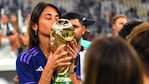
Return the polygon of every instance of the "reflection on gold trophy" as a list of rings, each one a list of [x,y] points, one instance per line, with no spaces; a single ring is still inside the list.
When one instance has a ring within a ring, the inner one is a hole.
[[[69,20],[65,19],[60,19],[54,23],[51,30],[50,35],[50,43],[51,49],[53,52],[60,46],[58,45],[65,44],[69,44],[69,42],[73,40],[74,36],[75,35],[73,31],[73,27]],[[51,83],[56,84],[72,84],[72,82],[70,78],[68,73],[69,73],[70,66],[64,66],[62,67],[57,67],[56,70],[57,68],[56,72],[57,71],[55,75],[54,76],[54,81]],[[64,55],[66,56],[62,56],[65,57],[69,55]],[[62,52],[64,50],[63,48]]]

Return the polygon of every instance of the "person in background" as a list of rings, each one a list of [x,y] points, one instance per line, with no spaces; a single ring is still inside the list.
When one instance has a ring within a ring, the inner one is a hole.
[[[148,42],[149,44],[149,38],[148,40],[149,34],[149,22],[145,22],[135,27],[132,31],[128,36],[127,40],[134,48],[138,53],[139,55],[139,57],[141,60],[143,68],[143,72],[144,84],[149,84],[149,67],[148,69],[149,63],[149,46]]]
[[[118,36],[118,34],[119,32],[128,21],[127,16],[126,16],[122,14],[118,14],[114,16],[112,20],[112,26],[113,34],[114,36]]]
[[[87,27],[94,24],[95,22],[94,20],[90,19],[87,17],[83,15],[76,12],[69,12],[65,14],[65,16],[64,14],[62,18],[69,19],[69,20],[72,24],[74,28],[75,38],[77,42],[78,46],[77,44],[77,48],[80,52],[79,51],[80,55],[79,57],[78,55],[78,62],[77,66],[78,64],[77,69],[77,75],[79,79],[83,80],[84,74],[82,73],[84,64],[84,53],[85,53],[87,48],[90,46],[91,42],[83,39],[82,37],[87,31]]]
[[[69,19],[73,25],[74,26],[74,30],[76,37],[77,42],[80,44],[79,47],[80,47],[81,44],[84,48],[88,48],[90,46],[91,42],[82,38],[82,36],[88,32],[88,31],[87,27],[94,24],[96,22],[92,19],[89,19],[89,18],[83,15],[76,12],[69,12],[65,14],[65,16],[64,14],[62,18]]]
[[[20,36],[19,34],[20,40],[19,38],[21,45],[21,52],[17,54],[19,54],[24,51],[26,50],[29,38],[29,36],[27,32],[27,29],[29,28],[27,28],[29,24],[30,19],[30,15],[29,13],[26,17],[24,25],[22,26]],[[14,79],[12,79],[15,84],[18,84],[19,80],[17,75],[12,78]]]
[[[21,53],[22,51],[22,45],[20,40],[21,28],[18,23],[18,18],[16,14],[11,14],[10,17],[10,23],[11,23],[13,28],[17,31],[17,35],[18,34],[16,39],[17,45],[17,46],[15,50],[17,50],[17,55]]]
[[[124,25],[122,29],[120,30],[119,35],[120,36],[125,39],[127,39],[127,35],[128,37],[129,35],[134,28],[144,22],[142,21],[136,20],[132,20],[130,21]]]
[[[73,40],[70,44],[70,45],[62,45],[57,48],[55,52],[52,52],[50,48],[50,34],[51,28],[54,22],[55,22],[59,19],[61,15],[57,7],[51,4],[42,2],[39,2],[35,7],[32,12],[30,20],[28,29],[29,35],[29,43],[27,47],[28,48],[27,51],[24,52],[18,56],[16,63],[16,67],[19,80],[19,84],[48,84],[52,82],[52,78],[55,71],[57,67],[64,66],[68,66],[72,67],[75,65],[70,61],[72,61],[76,60],[77,54],[77,50],[76,46],[77,44],[75,40]],[[72,80],[73,84],[78,84],[77,78],[75,72],[69,73]],[[69,54],[69,56],[64,58],[62,57],[65,55],[66,55]],[[61,51],[65,47],[67,47],[67,50]],[[71,44],[72,47],[70,47]]]
[[[137,53],[135,51],[125,40],[118,36],[117,37],[113,36],[108,37],[106,36],[97,36],[92,42],[92,43],[90,47],[87,51],[85,59],[85,70],[84,68],[85,77],[84,84],[143,84],[143,77],[141,63]]]
[[[22,44],[23,51],[25,51],[28,43],[29,37],[27,31],[29,24],[30,19],[30,15],[29,13],[26,17],[25,21],[22,27],[20,36],[20,40]]]
[[[15,30],[20,34],[21,32],[21,28],[19,26],[18,22],[18,18],[16,14],[11,14],[10,17],[10,22]]]
[[[17,43],[16,39],[18,35],[18,34],[15,29],[14,29],[12,25],[9,21],[9,19],[8,14],[5,13],[1,15],[1,19],[0,30],[0,58],[16,58],[17,57],[17,53],[16,49],[18,45],[18,41]]]

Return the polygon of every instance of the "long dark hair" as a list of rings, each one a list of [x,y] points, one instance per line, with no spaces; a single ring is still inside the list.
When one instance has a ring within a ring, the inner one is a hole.
[[[140,60],[139,60],[138,56],[134,50],[130,45],[125,42],[125,40],[119,37],[96,37],[93,41],[92,45],[91,45],[86,54],[85,65],[85,83],[83,84],[143,84],[142,72]]]
[[[38,24],[39,18],[44,9],[49,6],[50,7],[54,8],[57,12],[59,15],[60,18],[61,16],[61,15],[57,7],[52,4],[49,3],[39,2],[35,7],[33,11],[32,10],[31,19],[30,20],[28,29],[29,37],[28,49],[29,49],[35,46],[39,45],[39,40],[38,36],[34,30],[32,28],[33,25]]]

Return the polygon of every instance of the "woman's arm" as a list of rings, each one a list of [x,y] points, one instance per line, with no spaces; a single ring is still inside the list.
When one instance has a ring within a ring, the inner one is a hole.
[[[52,68],[51,70],[49,69],[44,68],[44,69],[41,76],[39,81],[38,84],[50,84],[52,78],[53,72]]]

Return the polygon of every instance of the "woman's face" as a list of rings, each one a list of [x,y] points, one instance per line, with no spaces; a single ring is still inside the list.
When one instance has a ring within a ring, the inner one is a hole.
[[[9,19],[7,18],[9,17],[5,14],[3,14],[1,18],[1,20],[3,24],[7,24]]]
[[[50,35],[51,28],[53,23],[59,19],[59,16],[57,12],[54,8],[50,7],[46,7],[41,14],[39,18],[39,21],[37,27],[38,25],[38,34],[44,35],[48,36],[46,35]]]
[[[11,15],[10,20],[12,23],[16,23],[17,21],[17,16],[13,15]]]

